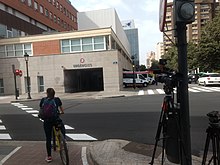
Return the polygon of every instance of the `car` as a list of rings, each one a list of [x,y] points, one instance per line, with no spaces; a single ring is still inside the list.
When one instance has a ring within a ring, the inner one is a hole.
[[[203,76],[202,74],[200,78],[199,76],[198,83],[200,85],[205,85],[203,86],[212,85],[220,85],[220,74],[218,73],[204,73]]]
[[[189,74],[188,77],[188,82],[189,84],[193,83],[197,83],[199,76],[199,74]]]

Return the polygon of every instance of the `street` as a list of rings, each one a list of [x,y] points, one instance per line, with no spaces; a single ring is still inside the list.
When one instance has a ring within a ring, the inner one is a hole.
[[[65,113],[62,117],[67,131],[67,136],[69,141],[76,140],[83,141],[87,141],[111,139],[122,139],[141,143],[154,144],[155,140],[155,136],[157,129],[159,117],[161,110],[161,105],[164,95],[165,94],[145,94],[145,95],[125,97],[98,99],[63,99],[63,102]],[[31,141],[42,141],[45,139],[42,125],[42,121],[39,120],[36,115],[38,111],[39,100],[37,101],[32,101],[10,104],[0,104],[0,119],[1,123],[0,136],[3,141],[5,137],[12,140]],[[208,126],[208,118],[206,114],[214,110],[219,111],[219,102],[220,94],[219,90],[210,92],[204,91],[204,86],[200,92],[189,92],[190,113],[191,127],[191,136],[192,152],[195,156],[199,152],[204,149],[204,145],[206,137],[206,129]],[[155,90],[156,86],[149,86],[147,89]],[[189,86],[199,87],[197,85],[193,84]]]

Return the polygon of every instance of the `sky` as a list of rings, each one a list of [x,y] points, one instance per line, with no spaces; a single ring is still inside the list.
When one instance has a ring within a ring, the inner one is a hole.
[[[120,20],[122,21],[125,20],[134,20],[135,26],[138,30],[139,40],[139,50],[140,64],[142,64],[146,65],[146,57],[148,52],[152,51],[156,52],[156,45],[158,42],[162,42],[162,32],[160,32],[159,27],[159,6],[160,0],[136,0],[138,1],[132,0],[78,0],[70,0],[72,5],[80,12],[82,12],[101,9],[114,8],[116,11]]]

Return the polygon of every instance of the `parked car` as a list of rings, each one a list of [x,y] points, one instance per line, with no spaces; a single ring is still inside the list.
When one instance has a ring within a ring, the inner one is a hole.
[[[153,76],[149,74],[141,74],[148,80],[149,84],[153,85],[154,83],[155,85],[155,80]]]
[[[199,76],[198,83],[200,85],[205,85],[203,86],[212,85],[220,85],[220,74],[218,73],[204,73],[200,78]]]
[[[134,82],[133,82],[135,79],[135,84],[137,86],[147,87],[149,83],[149,80],[145,78],[142,74],[139,74],[131,72],[127,71],[129,72],[124,72],[123,75],[123,87],[133,86],[134,84],[133,84]]]
[[[197,83],[199,76],[199,74],[189,74],[188,77],[188,83],[191,83],[189,84],[193,83]]]

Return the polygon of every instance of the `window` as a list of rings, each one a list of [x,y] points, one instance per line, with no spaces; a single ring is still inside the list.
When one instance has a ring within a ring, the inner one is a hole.
[[[7,57],[11,57],[15,56],[14,53],[14,45],[6,45],[7,55]]]
[[[32,6],[32,0],[28,0],[28,6]]]
[[[24,0],[19,0],[23,3],[26,1]]]
[[[42,13],[45,13],[43,11],[43,7],[44,6],[40,5],[40,13],[44,14]]]
[[[26,51],[29,55],[32,55],[32,47],[30,43],[25,43],[27,44],[15,44],[0,46],[0,58],[7,57],[23,57]]]
[[[98,36],[96,37],[79,38],[75,39],[68,40],[62,40],[61,43],[61,48],[62,53],[79,52],[91,51],[106,50],[106,45],[105,36]]]
[[[0,79],[0,94],[4,94],[4,86],[3,79]]]
[[[71,42],[71,52],[76,52],[81,51],[81,44],[80,39],[72,39]]]
[[[44,81],[43,76],[37,76],[38,86],[38,92],[44,92]]]
[[[50,19],[52,20],[53,19],[53,15],[51,11],[50,13]]]
[[[69,40],[62,40],[62,44],[61,42],[62,46],[62,52],[65,53],[69,53],[70,51],[70,45]]]
[[[5,53],[6,51],[5,50],[5,46],[0,46],[0,58],[1,58],[5,57]]]
[[[35,0],[34,2],[34,9],[37,10],[38,10],[38,4]]]
[[[94,37],[94,50],[103,50],[105,45],[104,44],[104,37],[100,36],[98,37]]]
[[[47,9],[45,7],[45,16],[48,17],[49,15],[49,13]]]
[[[55,14],[54,16],[54,22],[56,23],[57,22],[57,18]]]
[[[85,51],[89,51],[93,50],[92,43],[92,38],[91,37],[89,38],[83,38],[82,41],[82,50]]]

